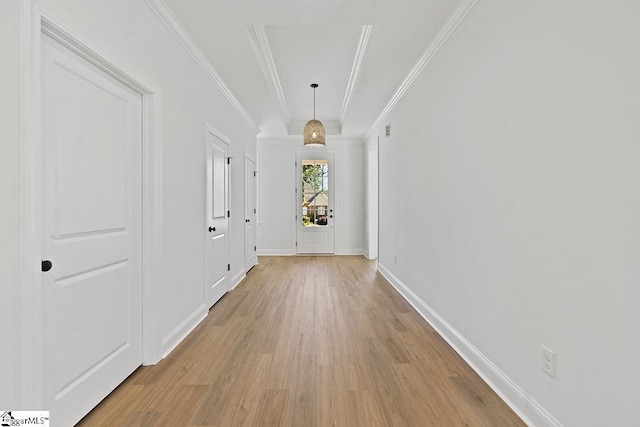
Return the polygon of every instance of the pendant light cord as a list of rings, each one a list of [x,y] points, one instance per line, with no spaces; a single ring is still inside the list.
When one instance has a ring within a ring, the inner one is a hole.
[[[315,103],[316,99],[315,94],[316,89],[318,86],[318,84],[316,83],[312,83],[311,86],[313,89],[313,120],[315,120]]]

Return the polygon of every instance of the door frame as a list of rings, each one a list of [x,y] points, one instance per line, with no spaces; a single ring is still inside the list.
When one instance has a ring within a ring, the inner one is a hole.
[[[339,190],[336,184],[338,177],[338,157],[335,150],[319,149],[307,149],[303,150],[299,150],[294,153],[294,198],[294,212],[292,248],[293,248],[292,255],[305,255],[298,252],[297,242],[298,234],[298,221],[301,219],[295,219],[300,212],[301,214],[297,190],[300,185],[300,181],[299,170],[301,170],[301,166],[297,164],[300,156],[310,155],[327,154],[332,156],[332,170],[331,174],[332,180],[331,187],[333,191],[333,198],[332,200],[334,213],[333,230],[333,253],[329,254],[318,254],[321,255],[338,255],[338,243],[339,239],[337,215],[339,203]]]
[[[205,136],[204,140],[205,146],[205,158],[207,163],[209,160],[208,151],[210,148],[209,135],[212,135],[227,145],[227,149],[225,165],[225,211],[230,210],[230,196],[231,186],[230,159],[231,139],[225,135],[209,122],[205,121]],[[207,282],[208,275],[207,274],[209,266],[207,263],[208,259],[207,245],[210,238],[209,233],[205,233],[204,246],[204,275],[205,279],[204,288],[204,302],[207,311],[213,306],[209,304],[207,289],[211,284]],[[231,217],[227,216],[227,229],[225,239],[225,247],[226,263],[230,263],[229,242],[229,237],[231,233],[230,218]],[[210,207],[207,201],[208,194],[205,194],[205,202],[208,206],[205,206],[205,226],[202,228],[205,229],[210,216],[209,211]],[[228,271],[227,282],[227,292],[232,288],[230,273],[232,272]],[[209,177],[207,172],[205,191],[209,192]],[[206,165],[207,171],[209,166]]]
[[[244,208],[244,215],[246,215],[247,191],[247,187],[248,183],[246,182],[247,176],[247,160],[252,161],[254,166],[253,171],[253,205],[254,209],[253,220],[253,240],[255,248],[253,258],[255,258],[255,262],[251,266],[247,266],[246,261],[247,260],[246,253],[246,225],[245,228],[245,250],[243,255],[244,261],[245,259],[244,268],[245,272],[247,272],[256,265],[258,264],[257,257],[257,238],[258,208],[257,203],[258,199],[257,186],[257,163],[254,157],[246,151],[244,153],[244,170],[245,184],[244,189],[245,193]]]
[[[20,300],[18,308],[20,344],[17,353],[20,381],[17,389],[22,407],[43,408],[43,318],[42,313],[43,301],[40,263],[43,250],[42,238],[43,226],[42,195],[42,147],[41,36],[47,35],[141,95],[142,101],[142,310],[143,317],[142,340],[142,365],[156,364],[161,358],[161,341],[158,334],[156,289],[162,278],[162,202],[161,99],[157,84],[126,61],[115,55],[109,47],[94,39],[80,27],[46,2],[38,0],[21,0],[19,8],[19,39],[20,161],[20,193],[19,296]]]

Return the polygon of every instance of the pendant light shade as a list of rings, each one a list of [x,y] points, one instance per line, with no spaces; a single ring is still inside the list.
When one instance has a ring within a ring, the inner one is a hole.
[[[314,99],[313,103],[314,109],[313,119],[306,123],[303,133],[305,147],[321,147],[325,146],[325,130],[324,126],[321,121],[315,119],[315,90],[319,85],[314,83],[315,84],[310,84],[314,91]]]

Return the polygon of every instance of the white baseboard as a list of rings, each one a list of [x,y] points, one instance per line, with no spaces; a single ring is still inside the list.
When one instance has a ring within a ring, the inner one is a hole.
[[[239,272],[232,278],[231,283],[231,290],[235,289],[238,285],[246,276],[246,271],[243,269]]]
[[[365,256],[365,252],[364,249],[340,249],[336,251],[335,255],[358,255]]]
[[[378,264],[378,270],[387,280],[416,310],[482,378],[529,426],[563,427],[561,423],[556,419],[505,374],[444,319],[393,274],[383,264]]]
[[[204,303],[162,340],[162,357],[163,359],[173,351],[195,328],[208,314],[208,309]]]
[[[285,250],[280,250],[275,249],[275,250],[257,250],[257,256],[293,256],[298,255],[294,252],[289,252]],[[364,249],[340,249],[335,252],[335,255],[360,255],[365,256],[365,252]],[[307,255],[313,255],[312,253]]]
[[[292,256],[296,253],[290,250],[282,249],[269,249],[265,250],[260,248],[257,252],[257,256]]]

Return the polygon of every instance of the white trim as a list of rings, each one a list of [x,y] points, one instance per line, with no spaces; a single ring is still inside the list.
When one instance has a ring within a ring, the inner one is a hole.
[[[227,100],[243,118],[248,123],[257,131],[259,131],[258,127],[228,87],[186,30],[163,0],[144,0],[147,5],[160,20],[210,80],[220,91]]]
[[[413,83],[433,59],[469,13],[479,0],[461,0],[425,51],[398,88],[367,133],[365,139],[368,139],[377,129],[387,117]]]
[[[299,135],[286,135],[281,137],[257,138],[257,144],[262,145],[279,145],[288,146],[295,145],[302,147],[303,142]],[[337,143],[341,146],[348,145],[365,145],[366,141],[361,139],[336,136],[335,137],[327,138],[326,145],[327,143],[327,148],[331,148],[331,144]]]
[[[208,312],[207,304],[203,304],[199,307],[179,325],[162,340],[162,358],[164,358],[170,354],[207,316]]]
[[[243,281],[246,276],[246,272],[245,269],[243,269],[237,273],[232,279],[231,283],[232,283],[230,291],[234,289]]]
[[[341,250],[336,250],[336,251],[335,255],[340,256],[351,256],[358,255],[365,256],[366,258],[366,253],[364,249],[339,249]]]
[[[230,146],[231,144],[231,139],[225,135],[207,121],[205,122],[206,132],[210,133],[225,143]],[[206,140],[205,143],[206,145]]]
[[[19,73],[20,143],[20,228],[19,313],[19,375],[20,399],[22,406],[34,408],[43,407],[43,350],[41,280],[39,261],[42,253],[42,222],[39,214],[42,210],[41,185],[42,181],[40,151],[41,142],[40,61],[40,16],[31,0],[19,1],[20,27]]]
[[[254,196],[255,200],[254,203],[254,207],[256,210],[254,218],[255,220],[254,228],[256,236],[255,237],[256,247],[257,245],[257,228],[260,223],[260,213],[261,213],[259,205],[259,176],[258,169],[257,150],[255,158],[253,157],[245,150],[245,158],[249,158],[250,160],[254,162],[255,181]]]
[[[360,68],[366,54],[366,50],[368,43],[371,38],[374,26],[370,25],[363,25],[361,35],[358,44],[351,72],[347,86],[339,117],[340,121],[344,123],[345,118],[350,102],[352,94],[357,84],[358,79],[360,75]]]
[[[258,216],[259,209],[258,208],[258,186],[257,167],[257,163],[254,157],[250,153],[245,150],[244,153],[244,177],[245,181],[244,185],[245,197],[243,207],[246,215],[247,208],[246,203],[247,183],[246,181],[247,177],[246,172],[247,160],[251,161],[254,165],[253,170],[254,174],[253,179],[254,188],[253,190],[254,196],[253,205],[254,209],[253,224],[253,238],[254,246],[257,248],[257,229],[259,223]],[[256,264],[254,264],[249,267],[246,263],[247,258],[246,253],[247,248],[244,247],[245,250],[243,254],[244,263],[244,267],[246,271],[257,264],[257,249],[253,251],[255,252],[254,256],[256,260]],[[244,238],[245,246],[246,244],[246,225],[244,228],[245,233]]]
[[[392,273],[383,264],[378,264],[378,270],[385,278],[398,292],[451,346],[471,367],[523,420],[527,425],[536,426],[562,427],[561,423],[556,419],[494,364],[469,341]]]
[[[292,256],[296,255],[295,250],[288,249],[260,249],[256,252],[258,256]]]
[[[163,226],[162,193],[163,189],[162,170],[162,97],[159,91],[153,91],[143,97],[143,173],[142,177],[143,195],[143,222],[142,226],[143,240],[143,365],[154,365],[161,360],[158,324],[158,310],[161,304],[157,296],[159,287],[162,282],[163,249]]]
[[[23,407],[42,407],[44,400],[43,391],[42,304],[42,283],[40,271],[40,260],[43,255],[42,238],[42,163],[41,112],[42,104],[41,85],[41,34],[47,34],[140,94],[143,100],[143,171],[142,258],[143,290],[143,351],[142,364],[153,364],[160,360],[160,342],[157,331],[157,305],[156,290],[162,278],[162,205],[161,100],[156,87],[148,84],[149,78],[140,79],[142,74],[105,46],[95,40],[79,26],[44,1],[27,0],[20,2],[20,219],[20,299],[19,306],[20,328],[20,351],[21,401]]]
[[[286,127],[289,121],[289,114],[285,96],[282,87],[272,53],[265,29],[263,25],[258,24],[256,25],[247,25],[246,31],[254,51],[256,57],[264,76],[267,84],[276,98],[283,124]]]
[[[365,193],[366,197],[365,212],[365,217],[366,225],[365,230],[367,259],[378,259],[379,251],[379,141],[380,137],[371,138],[377,142],[365,145],[365,166],[366,170]]]

